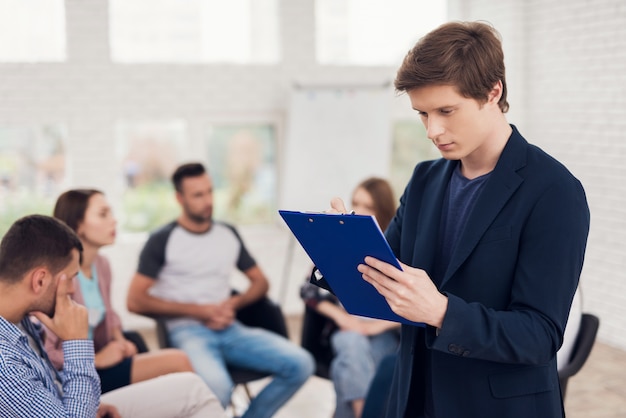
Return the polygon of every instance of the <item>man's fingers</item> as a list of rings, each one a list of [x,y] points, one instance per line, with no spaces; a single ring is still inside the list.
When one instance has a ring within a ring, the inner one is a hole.
[[[362,273],[363,278],[371,284],[382,294],[382,289],[391,289],[394,284],[394,280],[385,275],[385,274],[370,266],[365,264],[360,264],[357,269]]]
[[[342,214],[347,213],[347,210],[344,203],[342,199],[338,197],[333,197],[330,202],[332,210],[336,211],[338,213]]]
[[[380,272],[384,275],[388,277],[397,281],[400,281],[400,278],[402,270],[400,270],[396,267],[390,264],[370,256],[366,256],[364,261],[366,265]],[[401,264],[402,265],[404,271],[411,267]]]
[[[363,273],[362,278],[375,288],[377,292],[383,296],[389,303],[389,298],[393,295],[393,291],[387,287],[380,281],[368,274]]]
[[[57,301],[65,300],[72,292],[72,286],[73,284],[70,279],[68,279],[66,274],[62,274],[59,280],[57,287],[57,291],[56,295]]]
[[[399,263],[403,271],[415,270],[415,268],[408,265],[398,260]]]
[[[30,313],[30,314],[34,316],[45,326],[51,330],[53,330],[54,326],[51,318],[47,315],[42,312],[36,311],[35,311]]]

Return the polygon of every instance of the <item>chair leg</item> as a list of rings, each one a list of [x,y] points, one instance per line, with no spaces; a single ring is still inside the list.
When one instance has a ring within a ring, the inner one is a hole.
[[[248,404],[252,401],[253,397],[253,395],[249,387],[246,383],[240,383],[236,386],[242,386]],[[230,401],[230,408],[233,414],[233,416],[237,417],[236,413],[237,413],[238,409],[236,404],[235,403],[235,396],[231,396]],[[240,402],[244,399],[240,398]]]
[[[249,402],[252,401],[253,397],[247,384],[243,383],[242,385],[247,396]]]

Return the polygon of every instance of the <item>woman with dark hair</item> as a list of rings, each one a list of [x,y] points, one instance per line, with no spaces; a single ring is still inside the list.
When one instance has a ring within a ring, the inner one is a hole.
[[[76,232],[83,246],[83,251],[80,270],[74,281],[74,299],[88,308],[89,314],[89,337],[94,340],[95,358],[95,365],[101,380],[102,393],[130,384],[150,379],[162,375],[175,372],[194,371],[185,353],[175,349],[167,349],[138,354],[136,346],[124,337],[119,316],[112,310],[111,299],[111,272],[108,260],[99,253],[100,248],[114,243],[116,235],[116,220],[103,193],[93,189],[76,189],[65,192],[58,198],[54,210],[54,217],[63,221]],[[60,340],[52,333],[48,331],[46,341],[46,349],[55,367],[60,369],[63,364],[63,353]]]
[[[325,336],[330,339],[333,355],[330,366],[330,377],[334,384],[336,395],[336,403],[335,418],[361,418],[365,397],[371,381],[381,360],[396,351],[399,340],[399,323],[351,315],[342,307],[336,297],[314,285],[306,283],[301,290],[301,295],[307,306],[328,319],[329,323],[325,328]],[[392,188],[386,180],[373,177],[365,180],[356,187],[352,195],[352,208],[356,214],[374,216],[383,232],[392,220],[396,210]]]

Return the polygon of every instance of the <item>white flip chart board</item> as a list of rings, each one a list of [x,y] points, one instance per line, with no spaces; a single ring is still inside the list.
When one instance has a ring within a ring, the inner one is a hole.
[[[390,105],[394,94],[390,86],[381,84],[377,86],[345,87],[296,87],[292,90],[287,118],[285,151],[281,173],[281,188],[280,209],[293,210],[323,210],[329,207],[329,201],[334,196],[343,197],[348,207],[352,190],[362,180],[372,175],[388,177],[391,143]]]

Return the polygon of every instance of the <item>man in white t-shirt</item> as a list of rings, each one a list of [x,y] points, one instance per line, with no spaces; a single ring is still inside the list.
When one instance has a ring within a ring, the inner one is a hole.
[[[138,270],[133,279],[128,293],[128,309],[134,313],[168,316],[167,327],[172,344],[186,352],[196,370],[225,406],[229,403],[233,384],[226,365],[270,373],[274,378],[253,400],[243,417],[271,417],[301,386],[314,371],[314,362],[309,353],[281,336],[262,329],[246,327],[235,319],[236,311],[264,297],[269,287],[266,277],[247,250],[235,228],[230,225],[212,220],[213,198],[212,180],[201,163],[181,165],[172,176],[177,198],[182,210],[179,218],[151,234],[140,255]],[[248,289],[240,294],[231,295],[230,275],[235,267],[251,281]]]

